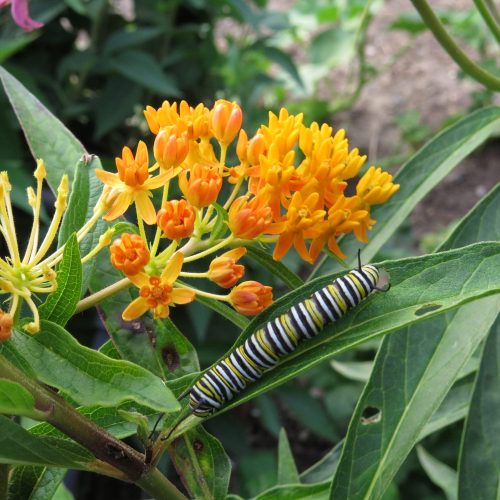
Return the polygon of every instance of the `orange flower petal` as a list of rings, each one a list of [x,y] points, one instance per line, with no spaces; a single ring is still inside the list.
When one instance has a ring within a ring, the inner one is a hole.
[[[143,315],[149,308],[146,302],[142,297],[138,297],[128,305],[126,309],[123,311],[122,316],[123,320],[127,321],[131,321]]]
[[[192,302],[195,298],[195,292],[191,290],[180,288],[173,288],[170,294],[171,298],[172,298],[172,302],[179,304],[186,304]]]
[[[104,183],[109,186],[114,187],[120,186],[123,184],[118,175],[116,174],[111,173],[101,169],[96,169],[95,172],[96,176]]]
[[[129,280],[136,286],[140,288],[143,286],[148,286],[149,284],[149,275],[143,272],[134,275],[128,276]]]
[[[132,202],[132,193],[128,191],[123,191],[118,194],[114,201],[112,206],[103,218],[105,220],[110,221],[115,219],[123,214],[128,208]]]
[[[149,192],[145,191],[136,191],[134,194],[134,200],[140,217],[142,217],[147,224],[154,224],[156,221],[156,212],[154,207],[151,201],[149,196]]]
[[[177,252],[171,259],[161,274],[161,278],[162,282],[172,283],[176,280],[180,273],[182,266],[184,257],[182,253]]]

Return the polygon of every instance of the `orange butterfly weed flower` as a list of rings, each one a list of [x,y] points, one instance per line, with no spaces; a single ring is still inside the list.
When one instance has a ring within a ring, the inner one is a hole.
[[[143,270],[150,260],[150,254],[143,239],[138,234],[123,233],[120,237],[114,240],[110,247],[110,259],[113,266],[128,276],[137,274]]]
[[[215,137],[221,144],[226,145],[230,144],[238,134],[241,128],[243,117],[242,111],[239,105],[235,102],[231,102],[221,99],[216,101],[211,112],[211,123],[212,131]]]
[[[333,206],[329,209],[327,220],[319,226],[320,235],[313,239],[310,249],[310,256],[314,262],[317,257],[326,243],[330,251],[344,260],[346,256],[340,249],[337,242],[337,236],[354,231],[355,232],[362,232],[362,224],[369,225],[373,222],[369,216],[369,211],[361,208],[360,202],[362,202],[358,196],[348,197],[341,195]],[[363,241],[361,238],[357,238]]]
[[[165,318],[169,316],[169,307],[175,304],[184,304],[192,302],[196,296],[194,291],[182,288],[174,288],[173,284],[179,275],[183,264],[183,254],[178,252],[171,259],[164,269],[160,276],[150,276],[145,273],[141,273],[128,277],[139,289],[139,296],[129,304],[122,314],[123,319],[129,321],[133,320],[141,316],[148,310],[153,310],[155,318]]]
[[[169,129],[161,129],[155,139],[153,148],[155,159],[163,170],[179,166],[184,162],[189,152],[189,146],[190,146],[187,132],[180,132],[174,128]]]
[[[154,177],[150,177],[149,170],[149,161],[147,145],[142,141],[139,141],[135,157],[130,148],[124,147],[122,151],[122,157],[115,158],[118,173],[114,174],[100,169],[95,171],[97,177],[105,184],[111,188],[109,197],[112,201],[110,208],[103,218],[109,221],[116,219],[124,213],[132,203],[136,204],[138,214],[147,224],[154,224],[156,220],[156,212],[150,199],[152,195],[150,191],[164,185],[174,174],[170,171],[161,173]]]
[[[179,186],[182,192],[191,205],[197,208],[204,208],[216,201],[222,187],[223,179],[219,172],[218,166],[214,165],[196,163],[190,168],[181,172],[179,176]]]
[[[238,238],[245,239],[252,239],[264,233],[274,234],[281,229],[281,225],[277,224],[273,224],[271,209],[263,196],[258,195],[249,200],[246,196],[242,196],[236,199],[231,205],[228,212],[228,225],[233,235]]]
[[[223,288],[231,288],[241,279],[245,272],[245,267],[236,263],[247,251],[245,247],[238,247],[227,252],[213,259],[209,266],[208,274],[208,278]]]
[[[175,240],[185,238],[189,236],[193,233],[196,214],[194,207],[189,204],[186,200],[171,200],[166,202],[157,214],[157,224],[162,230],[165,236],[171,240]]]
[[[257,315],[270,305],[273,299],[272,292],[272,287],[264,285],[256,281],[245,281],[232,289],[228,297],[229,300],[235,309],[239,312],[246,315]]]
[[[382,169],[371,166],[361,178],[356,187],[356,191],[357,195],[370,205],[383,203],[399,189],[400,185],[392,182],[393,176],[387,172],[382,171]]]
[[[290,203],[285,219],[283,231],[281,233],[273,253],[273,258],[278,261],[285,255],[292,245],[294,246],[300,256],[308,262],[312,263],[313,261],[306,248],[304,238],[319,236],[321,224],[326,213],[325,210],[317,209],[319,194],[314,192],[304,199],[300,192],[295,192]]]
[[[12,315],[3,311],[4,310],[0,309],[0,342],[6,341],[12,336],[13,319]]]

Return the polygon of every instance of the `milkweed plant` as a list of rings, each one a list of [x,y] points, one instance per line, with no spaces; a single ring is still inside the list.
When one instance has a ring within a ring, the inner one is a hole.
[[[146,106],[144,114],[150,134],[135,145],[125,145],[112,164],[87,153],[70,132],[4,69],[1,78],[36,160],[33,185],[26,190],[33,217],[29,234],[24,240],[14,217],[9,171],[0,173],[0,228],[7,252],[0,260],[0,290],[3,298],[0,323],[0,491],[14,499],[21,491],[34,493],[45,483],[45,499],[55,495],[67,469],[81,469],[135,483],[153,498],[226,498],[232,465],[220,442],[203,428],[205,419],[192,415],[185,419],[186,394],[201,375],[192,332],[181,332],[175,325],[177,310],[196,300],[243,331],[233,344],[238,347],[260,327],[358,265],[358,248],[363,265],[374,259],[414,206],[500,123],[500,112],[496,107],[478,111],[438,135],[402,167],[395,179],[350,144],[345,131],[281,109],[253,132],[244,127],[244,110],[235,102],[219,99],[211,106],[165,101],[160,107]],[[461,380],[463,369],[476,351],[485,350],[468,395],[475,401],[483,396],[498,353],[494,322],[498,310],[499,270],[498,220],[493,216],[500,203],[498,186],[463,219],[444,243],[432,254],[378,263],[390,276],[391,291],[374,295],[294,351],[210,418],[268,391],[329,357],[386,334],[355,410],[346,436],[325,459],[299,475],[284,432],[280,433],[277,482],[257,498],[305,497],[380,498],[407,455],[426,436],[457,420],[451,408],[440,406]],[[458,485],[462,492],[470,488],[478,466],[477,443],[475,420],[481,418],[478,407],[471,405],[464,428]],[[111,339],[98,350],[82,346],[66,328],[68,321],[95,307]],[[41,227],[44,184],[55,190],[55,202],[49,223]],[[286,267],[282,259],[293,252],[302,261],[303,279]],[[261,266],[272,279],[265,283],[252,278],[247,262]],[[167,453],[177,474],[164,475],[158,461]],[[271,285],[276,280],[289,290],[277,298]],[[428,457],[420,446],[419,456]]]

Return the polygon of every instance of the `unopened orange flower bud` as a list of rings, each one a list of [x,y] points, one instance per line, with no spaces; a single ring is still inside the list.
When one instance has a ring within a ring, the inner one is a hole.
[[[236,153],[240,161],[240,162],[244,163],[247,162],[247,156],[248,138],[247,133],[242,128],[239,133],[236,149]]]
[[[272,303],[272,289],[270,286],[266,286],[256,281],[245,281],[232,289],[229,295],[229,299],[234,308],[239,312],[246,315],[256,315],[260,313]]]
[[[241,127],[243,118],[241,107],[236,103],[221,99],[221,100],[216,101],[211,114],[211,124],[214,135],[221,144],[228,144],[232,142],[238,133]]]
[[[0,342],[6,341],[11,337],[12,331],[13,322],[13,318],[11,314],[7,313],[0,309]]]
[[[193,233],[196,214],[195,209],[185,200],[170,200],[165,203],[158,213],[157,218],[157,224],[163,231],[166,237],[171,240],[175,240],[185,238],[189,236]]]
[[[135,275],[142,271],[145,266],[149,261],[150,255],[143,239],[138,234],[123,233],[118,239],[114,240],[110,247],[111,258],[111,262],[114,267],[129,276]]]
[[[264,198],[257,196],[248,201],[246,195],[238,198],[234,201],[229,209],[228,216],[228,225],[234,236],[244,239],[252,239],[265,232],[269,232],[272,222],[272,215],[270,206],[265,202]]]
[[[224,288],[231,288],[238,282],[245,273],[245,269],[243,265],[236,264],[241,257],[246,254],[246,247],[239,247],[225,253],[220,256],[215,258],[210,264],[208,274],[209,279]]]
[[[204,208],[215,202],[222,187],[222,177],[219,173],[217,166],[205,165],[197,163],[191,169],[182,171],[179,177],[179,186],[182,192],[191,205],[197,208]]]
[[[187,133],[176,134],[166,130],[160,130],[155,140],[153,148],[156,161],[158,162],[161,168],[166,169],[178,166],[185,160],[189,152],[189,142]]]
[[[248,142],[247,153],[247,159],[250,165],[259,165],[259,158],[261,154],[265,154],[267,150],[267,147],[264,136],[261,134],[257,134]]]

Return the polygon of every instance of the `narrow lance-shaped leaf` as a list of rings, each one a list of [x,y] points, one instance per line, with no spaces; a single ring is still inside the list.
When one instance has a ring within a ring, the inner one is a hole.
[[[490,136],[498,128],[500,121],[500,107],[488,107],[472,113],[444,130],[432,139],[407,161],[395,177],[394,182],[399,183],[401,187],[385,204],[373,208],[372,216],[377,222],[368,234],[369,242],[361,251],[362,263],[370,262],[382,246],[397,229],[421,200],[468,155]],[[357,251],[362,245],[351,234],[341,240],[341,247],[344,253],[350,257],[349,264],[354,267],[357,257]],[[313,272],[312,277],[331,269],[336,264],[326,256]]]
[[[49,295],[45,301],[39,308],[41,318],[49,320],[62,326],[64,326],[71,317],[79,300],[82,280],[82,268],[79,248],[75,233],[74,232],[65,245],[64,250],[63,257],[57,269],[57,289]]]
[[[293,483],[297,484],[300,483],[300,479],[287,436],[284,428],[282,428],[279,435],[278,452],[278,470],[277,485],[284,485]]]
[[[463,500],[476,499],[481,491],[481,498],[498,498],[500,490],[500,391],[500,316],[491,331],[484,348],[483,358],[477,378],[463,435],[459,464],[459,498]]]
[[[39,419],[43,417],[43,413],[35,408],[35,404],[33,396],[23,387],[19,384],[10,380],[0,379],[0,414],[27,416],[34,419]]]
[[[171,459],[185,486],[193,498],[213,499],[226,498],[231,468],[229,459],[219,441],[208,433],[201,426],[188,432],[173,442],[170,448]]]
[[[73,176],[73,170],[78,161],[86,152],[83,146],[69,130],[32,94],[17,80],[4,69],[0,67],[0,76],[5,90],[23,130],[34,158],[43,158],[47,167],[47,179],[51,187],[55,191],[63,174],[68,174],[71,180]]]
[[[80,345],[63,327],[42,319],[40,332],[34,336],[30,336],[18,330],[11,340],[15,346],[27,359],[40,381],[62,390],[80,404],[111,406],[118,404],[128,399],[132,399],[139,403],[157,410],[168,412],[177,410],[179,405],[175,397],[165,385],[163,381],[146,370],[127,361],[110,359],[98,352]]]
[[[498,295],[477,302],[419,324],[414,324],[395,335],[385,338],[379,351],[371,377],[359,401],[350,425],[341,461],[334,478],[331,493],[335,498],[346,498],[350,495],[355,495],[359,498],[380,498],[415,443],[425,435],[426,423],[432,424],[431,416],[445,398],[452,384],[487,333],[496,316],[500,303]],[[460,238],[454,238],[452,245],[460,245],[483,239],[500,237],[500,226],[468,225],[468,231],[461,231]],[[478,204],[470,215],[464,219],[465,223],[472,218],[491,220],[491,208],[496,205],[489,200]],[[494,267],[486,266],[482,272],[489,275]],[[429,278],[426,285],[432,287],[435,281]],[[390,399],[386,394],[390,386]]]
[[[456,471],[447,465],[441,462],[427,452],[420,444],[417,448],[417,455],[421,465],[433,483],[442,489],[446,496],[447,500],[457,500],[457,481],[458,477]]]

